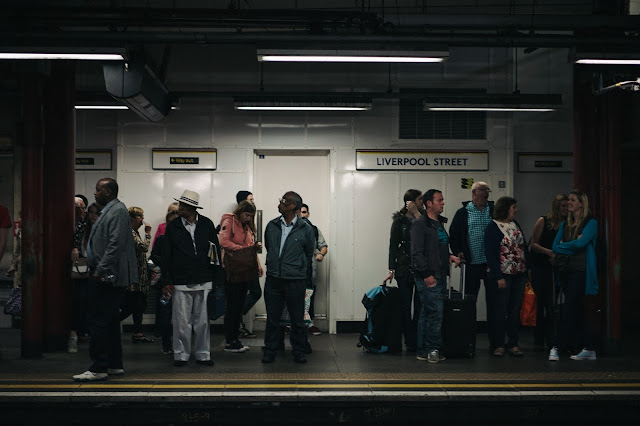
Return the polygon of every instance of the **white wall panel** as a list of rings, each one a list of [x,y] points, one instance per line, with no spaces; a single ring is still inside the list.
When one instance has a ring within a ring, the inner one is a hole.
[[[216,112],[213,121],[214,129],[213,133],[214,147],[218,148],[223,147],[257,147],[259,140],[259,116],[256,112],[244,111],[233,112],[233,105],[229,102],[229,112]]]
[[[138,145],[145,146],[162,146],[165,142],[165,127],[164,123],[130,122],[132,123],[126,123],[122,126],[119,143],[128,146]]]
[[[338,149],[335,151],[336,155],[336,170],[338,171],[342,170],[351,171],[355,171],[356,163],[356,157],[354,149]]]
[[[127,145],[119,149],[122,153],[121,160],[121,166],[119,170],[124,172],[143,171],[152,172],[152,146],[135,146]]]
[[[355,246],[353,267],[354,275],[354,281],[353,285],[355,297],[353,309],[354,315],[357,319],[364,319],[364,309],[361,304],[362,295],[372,287],[381,284],[388,269],[388,252],[389,240],[388,227],[381,224],[390,224],[389,211],[397,208],[392,201],[397,198],[397,176],[391,173],[357,172],[354,181],[355,186],[354,191],[355,208],[354,213],[355,222],[354,227],[355,232],[354,239]]]
[[[354,282],[354,260],[356,247],[354,239],[355,231],[356,212],[355,191],[355,172],[349,173],[337,173],[335,177],[336,183],[336,190],[335,194],[337,209],[335,220],[335,248],[332,257],[332,269],[331,280],[332,284],[331,304],[336,320],[353,320],[355,315],[358,320],[362,317],[360,313],[361,307],[355,308],[362,298],[359,289],[356,293]]]
[[[112,171],[76,171],[75,175],[76,177],[75,181],[76,181],[75,193],[83,194],[87,197],[89,204],[95,202],[94,192],[95,193],[96,184],[100,179],[108,177],[116,179],[116,173],[113,169]]]
[[[354,128],[355,136],[354,140],[356,148],[370,148],[389,147],[392,140],[397,139],[397,133],[392,133],[391,122],[391,115],[392,109],[390,105],[382,103],[375,102],[372,110],[365,113],[364,112],[355,117],[354,122]]]
[[[216,170],[219,172],[234,171],[240,171],[245,173],[250,169],[250,165],[247,162],[247,153],[253,150],[222,148],[217,148],[217,166]]]
[[[198,211],[209,218],[212,214],[211,203],[212,190],[211,183],[212,182],[211,173],[207,172],[167,172],[165,175],[165,187],[164,194],[171,202],[175,198],[179,198],[186,189],[197,192],[200,197],[199,203],[204,208]]]
[[[165,205],[162,195],[164,186],[164,174],[161,172],[150,173],[134,172],[122,172],[118,174],[119,194],[119,198],[127,207],[136,206],[142,208],[145,213],[145,221],[149,223],[153,227],[152,236],[157,228],[160,223],[164,222],[168,203]]]
[[[241,185],[246,175],[245,171],[230,173],[212,173],[213,180],[212,203],[211,209],[212,213],[211,219],[217,226],[223,214],[231,212],[237,207],[236,198],[236,193],[240,190],[252,190],[246,185]]]
[[[350,114],[342,116],[320,116],[310,115],[307,119],[307,146],[311,148],[320,148],[353,147],[353,119]]]
[[[208,110],[202,111],[194,111],[181,110],[177,111],[172,111],[167,118],[166,127],[166,147],[193,147],[208,148],[212,147],[213,142],[212,129],[212,119]]]
[[[262,114],[261,133],[261,146],[265,148],[301,148],[306,147],[306,118],[304,114],[288,115],[283,115],[271,112]]]

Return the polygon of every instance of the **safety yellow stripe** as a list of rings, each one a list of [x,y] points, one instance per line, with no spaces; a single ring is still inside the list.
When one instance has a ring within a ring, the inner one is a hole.
[[[0,385],[0,390],[35,389],[47,389],[51,390],[62,389],[74,389],[78,390],[89,389],[138,389],[142,390],[155,389],[236,389],[253,390],[276,389],[386,389],[437,389],[441,390],[452,389],[476,389],[511,390],[515,388],[538,389],[561,388],[626,388],[640,388],[640,383],[498,383],[484,384],[480,383],[470,384],[441,384],[401,383],[359,384],[355,383],[349,384],[303,384],[289,383],[268,384],[263,383],[247,384],[145,384],[91,383],[74,383],[72,384],[14,384]]]

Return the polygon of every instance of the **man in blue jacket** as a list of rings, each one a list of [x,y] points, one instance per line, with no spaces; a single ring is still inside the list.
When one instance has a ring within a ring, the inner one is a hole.
[[[302,208],[302,198],[296,193],[290,190],[280,199],[278,210],[282,215],[268,222],[264,236],[264,245],[267,251],[266,262],[267,269],[264,296],[267,313],[267,321],[262,361],[264,363],[274,362],[281,335],[280,320],[285,303],[291,318],[291,330],[290,339],[294,361],[298,363],[306,363],[305,350],[307,336],[304,320],[304,301],[307,285],[311,279],[311,262],[316,242],[314,232],[309,224],[298,217],[297,212]]]
[[[199,204],[199,194],[186,189],[180,199],[175,199],[179,202],[178,213],[180,217],[167,224],[161,262],[164,282],[163,294],[173,294],[172,310],[174,366],[180,367],[186,365],[191,353],[192,332],[195,336],[194,348],[196,364],[211,366],[215,365],[210,356],[210,330],[207,309],[207,298],[214,285],[222,280],[222,272],[220,264],[220,247],[216,230],[210,219],[197,213],[197,209],[202,208]]]

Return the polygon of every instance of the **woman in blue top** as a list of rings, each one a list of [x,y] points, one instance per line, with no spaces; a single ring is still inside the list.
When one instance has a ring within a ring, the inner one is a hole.
[[[558,281],[565,296],[565,316],[560,323],[558,341],[558,345],[562,349],[568,349],[571,337],[579,339],[579,343],[583,348],[579,354],[570,356],[575,360],[596,360],[596,354],[592,347],[591,335],[585,315],[584,308],[584,295],[594,295],[598,293],[596,254],[595,248],[598,228],[597,222],[590,214],[587,195],[579,190],[572,190],[569,196],[568,206],[569,216],[561,224],[552,247],[558,261],[564,260],[567,265],[566,270],[558,273]],[[553,347],[550,352],[549,361],[558,361],[558,347]]]

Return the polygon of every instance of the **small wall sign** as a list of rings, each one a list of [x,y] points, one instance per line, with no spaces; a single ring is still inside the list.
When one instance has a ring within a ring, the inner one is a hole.
[[[518,153],[518,172],[559,173],[569,173],[573,172],[573,157],[572,153]]]
[[[75,170],[112,170],[112,150],[76,150],[75,161]]]
[[[217,149],[189,149],[185,150],[171,149],[152,149],[152,169],[157,170],[216,170],[217,166]]]

